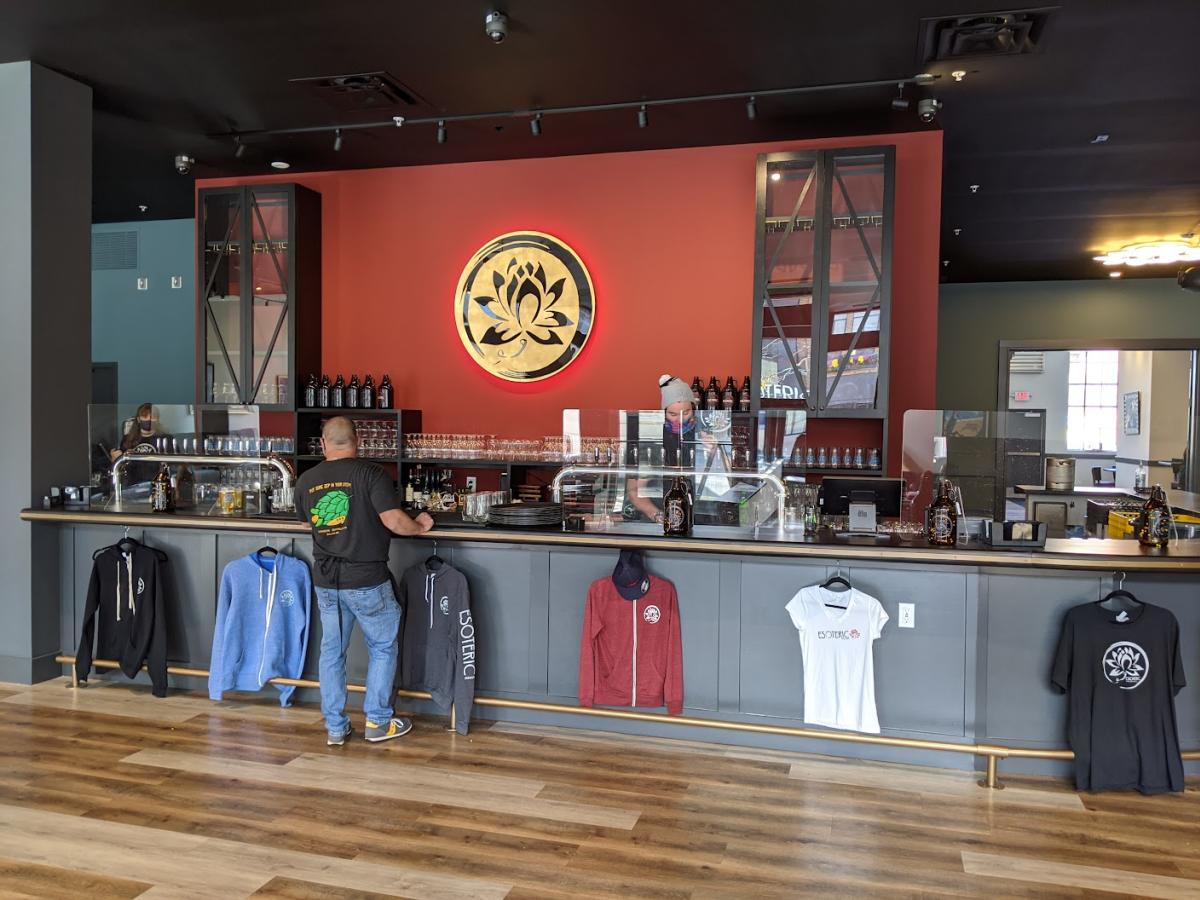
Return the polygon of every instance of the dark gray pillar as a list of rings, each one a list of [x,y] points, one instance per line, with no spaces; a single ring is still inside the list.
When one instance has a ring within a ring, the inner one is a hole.
[[[4,585],[0,597],[0,680],[28,683],[60,674],[52,659],[59,650],[59,540],[53,528],[19,522],[18,513],[23,506],[38,505],[51,484],[87,483],[87,405],[90,395],[90,268],[92,101],[91,88],[30,62],[0,63],[0,272],[4,275],[0,297],[0,524],[0,569]]]

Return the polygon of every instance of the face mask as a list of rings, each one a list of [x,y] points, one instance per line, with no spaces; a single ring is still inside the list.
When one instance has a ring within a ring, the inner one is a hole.
[[[143,434],[148,434],[152,433],[153,427],[153,420],[145,420],[139,419],[138,421],[139,431]]]
[[[673,434],[686,434],[692,432],[695,427],[695,419],[693,418],[686,421],[678,420],[666,420],[669,431]]]

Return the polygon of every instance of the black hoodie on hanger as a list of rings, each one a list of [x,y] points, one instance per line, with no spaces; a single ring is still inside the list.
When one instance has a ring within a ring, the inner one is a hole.
[[[118,544],[105,548],[95,555],[84,614],[81,638],[75,659],[76,676],[80,683],[86,682],[94,658],[117,660],[127,678],[135,678],[144,663],[148,668],[155,697],[167,696],[167,643],[163,603],[165,554],[130,540],[124,553]]]

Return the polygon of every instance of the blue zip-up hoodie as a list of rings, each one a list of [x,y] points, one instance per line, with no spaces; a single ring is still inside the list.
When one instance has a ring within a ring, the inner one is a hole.
[[[272,558],[256,552],[228,563],[222,575],[210,666],[209,695],[211,700],[220,700],[224,691],[259,691],[271,677],[300,678],[304,667],[312,589],[311,575],[306,563],[281,553]],[[281,706],[289,706],[295,687],[278,685]]]

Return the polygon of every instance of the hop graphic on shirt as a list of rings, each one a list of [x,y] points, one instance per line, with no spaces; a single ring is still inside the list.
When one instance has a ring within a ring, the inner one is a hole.
[[[857,639],[861,636],[858,629],[851,629],[850,634],[851,639]]]
[[[1103,656],[1103,668],[1105,676],[1108,681],[1124,690],[1131,690],[1139,686],[1145,679],[1148,672],[1149,662],[1145,650],[1135,643],[1122,641],[1110,645]]]
[[[648,605],[645,609],[643,615],[645,621],[650,624],[655,624],[660,620],[661,614],[660,609],[655,605]]]
[[[314,527],[332,527],[344,524],[347,520],[350,502],[349,495],[343,490],[334,490],[325,494],[310,511],[310,519]]]

